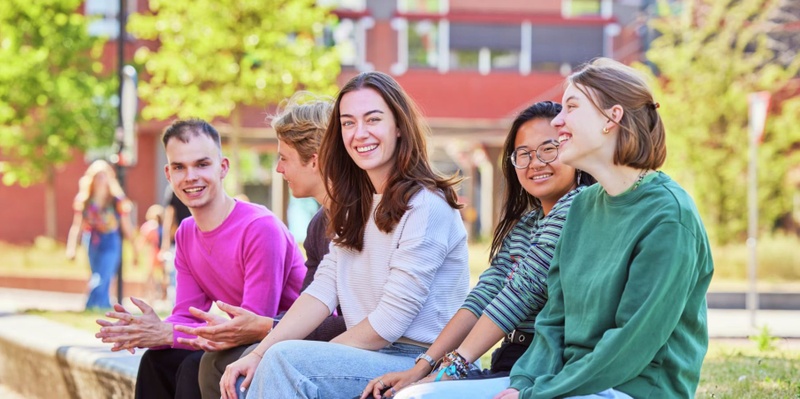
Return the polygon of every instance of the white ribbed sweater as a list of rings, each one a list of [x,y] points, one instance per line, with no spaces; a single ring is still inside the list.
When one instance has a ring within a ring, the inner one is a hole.
[[[393,343],[402,337],[424,343],[432,343],[466,298],[469,287],[467,236],[459,212],[449,206],[440,193],[422,189],[410,199],[411,209],[405,213],[393,231],[388,234],[379,231],[371,215],[366,227],[363,250],[359,252],[334,245],[320,264],[314,280],[304,293],[310,294],[327,305],[331,312],[340,304],[347,327],[351,328],[366,318],[381,337]],[[373,197],[372,216],[382,195],[377,194]]]

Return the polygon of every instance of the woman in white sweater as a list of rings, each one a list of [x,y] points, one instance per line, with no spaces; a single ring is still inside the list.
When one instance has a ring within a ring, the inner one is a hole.
[[[466,232],[461,220],[454,186],[459,180],[439,176],[430,168],[425,142],[429,130],[415,104],[392,77],[379,72],[367,72],[352,78],[341,90],[334,105],[333,116],[323,139],[320,154],[323,178],[329,182],[331,250],[320,264],[314,281],[289,310],[282,320],[252,353],[229,366],[220,382],[223,398],[235,398],[249,388],[251,398],[351,398],[358,395],[370,379],[393,370],[410,368],[433,341],[464,300],[468,292],[469,278]],[[348,330],[329,342],[300,341],[338,306],[342,307]],[[238,391],[236,380],[244,376]]]

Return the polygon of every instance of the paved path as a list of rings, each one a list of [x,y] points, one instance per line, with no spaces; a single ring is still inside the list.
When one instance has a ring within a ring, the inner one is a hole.
[[[30,309],[35,309],[59,311],[83,311],[85,303],[85,295],[81,294],[68,293],[8,288],[0,288],[0,313],[13,313]]]
[[[82,312],[85,307],[86,296],[82,294],[68,293],[0,287],[0,314],[7,313],[14,313],[31,309],[42,310]],[[172,306],[165,301],[158,301],[159,302],[152,305],[158,313],[171,313]],[[128,309],[136,309],[127,297],[123,303]]]

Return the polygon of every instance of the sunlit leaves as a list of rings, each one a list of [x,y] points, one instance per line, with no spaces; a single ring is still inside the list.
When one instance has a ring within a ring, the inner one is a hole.
[[[681,13],[668,13],[652,22],[652,28],[660,34],[651,44],[647,57],[657,72],[656,100],[661,104],[660,112],[667,128],[668,144],[668,158],[665,169],[692,192],[713,240],[723,243],[742,238],[747,228],[748,94],[757,91],[767,91],[779,96],[800,66],[800,57],[795,57],[794,64],[786,65],[774,62],[775,53],[767,45],[768,35],[776,29],[774,20],[781,0],[690,0],[682,2]],[[773,229],[778,219],[791,211],[793,186],[787,179],[788,170],[798,167],[797,147],[800,143],[800,128],[797,123],[799,98],[791,98],[770,109],[763,142],[759,148],[759,212],[762,229]]]
[[[108,98],[113,92],[112,80],[99,77],[103,70],[102,65],[92,58],[100,57],[102,41],[88,35],[86,18],[77,12],[82,0],[4,0],[0,5],[0,59],[14,62],[0,62],[0,152],[5,159],[0,168],[3,183],[27,185],[41,181],[49,167],[62,164],[70,160],[75,153],[92,146],[109,144],[115,115],[108,107]]]
[[[209,119],[229,116],[238,105],[264,106],[281,100],[300,88],[331,95],[339,69],[339,64],[333,51],[315,43],[323,22],[330,18],[326,9],[315,7],[315,0],[174,0],[150,2],[152,13],[131,16],[128,29],[140,38],[159,42],[156,48],[138,48],[134,58],[148,77],[141,82],[140,94],[147,104],[142,117],[149,119],[167,119],[174,116],[185,117],[191,116]]]

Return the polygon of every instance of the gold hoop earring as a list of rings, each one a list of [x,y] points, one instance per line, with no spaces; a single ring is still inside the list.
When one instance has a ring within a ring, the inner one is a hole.
[[[603,134],[607,134],[611,131],[606,127],[605,127],[602,129],[603,133]]]

